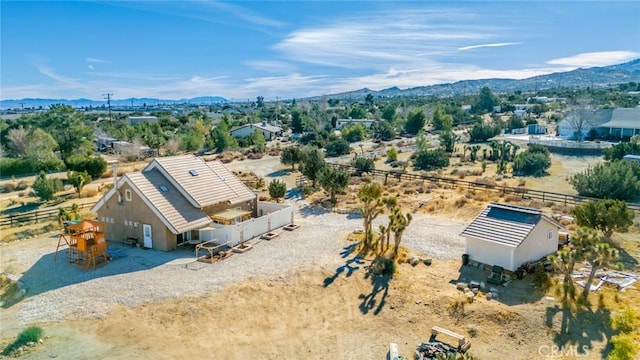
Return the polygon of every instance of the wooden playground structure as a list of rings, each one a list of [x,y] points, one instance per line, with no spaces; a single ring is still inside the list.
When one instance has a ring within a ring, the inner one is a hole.
[[[64,232],[59,235],[58,243],[54,257],[54,261],[56,260],[58,251],[66,245],[68,248],[67,255],[68,263],[79,266],[84,269],[88,269],[90,267],[95,268],[108,262],[107,248],[108,246],[105,236],[105,223],[100,221],[92,220],[83,220],[76,223],[72,223],[66,226]]]

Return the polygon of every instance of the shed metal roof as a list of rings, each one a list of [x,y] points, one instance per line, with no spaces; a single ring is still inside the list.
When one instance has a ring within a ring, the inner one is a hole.
[[[544,219],[561,228],[561,225],[543,215],[539,209],[530,208],[498,203],[492,202],[464,229],[461,235],[512,247],[517,247],[522,243],[537,224]]]

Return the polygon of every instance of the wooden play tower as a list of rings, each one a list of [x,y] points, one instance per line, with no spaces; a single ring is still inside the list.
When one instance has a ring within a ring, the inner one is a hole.
[[[94,220],[83,220],[76,223],[72,223],[66,226],[64,232],[59,235],[58,243],[54,257],[54,261],[56,260],[58,251],[66,245],[68,247],[67,256],[69,263],[87,269],[90,267],[94,268],[99,265],[108,263],[107,248],[107,242],[105,236],[105,223]]]

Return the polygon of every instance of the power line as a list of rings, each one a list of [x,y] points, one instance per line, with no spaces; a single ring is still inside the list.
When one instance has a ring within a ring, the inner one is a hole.
[[[111,98],[114,95],[111,93],[105,93],[107,94],[103,94],[103,98],[104,96],[107,100],[108,106],[109,118],[111,124],[112,122],[112,115],[110,102]]]

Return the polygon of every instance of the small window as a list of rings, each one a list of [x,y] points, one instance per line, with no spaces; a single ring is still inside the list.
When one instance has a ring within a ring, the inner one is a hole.
[[[550,230],[548,232],[548,240],[552,240],[553,238],[553,232],[554,231]]]
[[[132,194],[130,189],[126,189],[128,190],[125,190],[125,200],[128,201],[132,201]]]
[[[193,169],[188,171],[190,172],[189,173],[193,176],[198,176],[199,174],[199,172],[197,170]]]
[[[169,188],[164,185],[160,185],[162,186],[159,186],[159,189],[163,192],[168,192]]]

